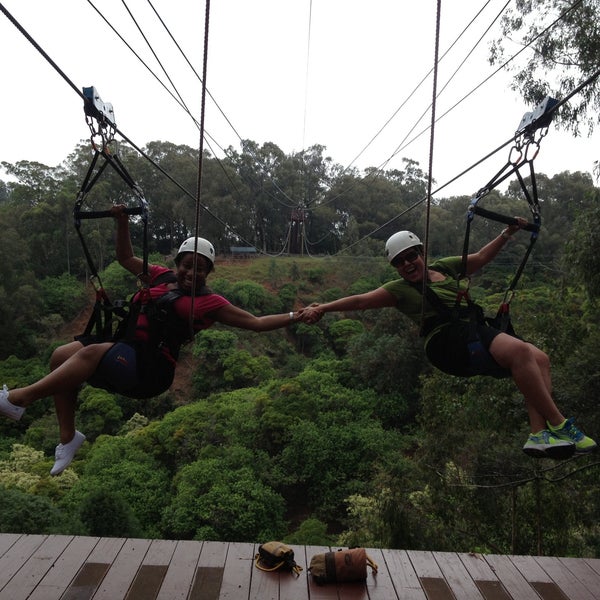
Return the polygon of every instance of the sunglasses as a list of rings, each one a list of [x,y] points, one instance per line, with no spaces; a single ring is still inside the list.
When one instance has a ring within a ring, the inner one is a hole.
[[[401,256],[397,256],[390,262],[394,268],[402,267],[405,263],[411,263],[415,261],[421,254],[416,250],[412,249],[405,253]]]

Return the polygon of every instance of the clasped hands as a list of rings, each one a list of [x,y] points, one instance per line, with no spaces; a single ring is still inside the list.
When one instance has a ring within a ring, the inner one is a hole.
[[[306,324],[314,324],[318,322],[324,315],[324,311],[319,308],[320,304],[318,303],[312,303],[307,307],[303,308],[297,311],[298,320]]]

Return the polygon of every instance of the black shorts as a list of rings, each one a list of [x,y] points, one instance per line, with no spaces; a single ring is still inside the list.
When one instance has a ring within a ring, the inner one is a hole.
[[[493,358],[489,352],[489,348],[494,338],[502,332],[498,329],[482,322],[476,325],[477,339],[473,340],[472,324],[467,321],[455,321],[442,326],[426,343],[425,350],[427,356],[432,365],[444,372],[455,376],[466,377],[477,375],[489,375],[499,378],[510,377],[511,371],[501,367]]]
[[[173,381],[175,370],[175,365],[157,349],[150,349],[144,344],[134,343],[116,342],[105,354],[101,360],[96,371],[87,381],[90,385],[131,398],[148,398],[156,396],[169,389]]]

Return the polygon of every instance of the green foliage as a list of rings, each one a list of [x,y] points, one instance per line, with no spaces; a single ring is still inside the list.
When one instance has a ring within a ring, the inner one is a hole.
[[[590,298],[596,302],[600,297],[600,211],[597,207],[580,214],[576,221],[567,245],[566,261],[575,272],[585,288]],[[596,194],[596,203],[600,196]]]
[[[287,283],[282,285],[278,289],[278,297],[282,308],[284,311],[287,306],[290,310],[294,308],[295,303],[298,290],[296,285],[292,283]]]
[[[97,489],[89,492],[82,500],[79,510],[79,516],[89,535],[103,537],[140,537],[144,534],[128,502],[117,491],[102,489]]]
[[[123,413],[117,402],[117,397],[113,394],[102,389],[89,386],[85,386],[79,394],[79,418],[81,422],[81,427],[85,430],[87,435],[92,439],[104,433],[110,434],[118,431],[123,417]]]
[[[164,528],[168,535],[180,539],[191,539],[237,541],[257,541],[281,538],[285,530],[283,518],[284,504],[282,497],[260,480],[259,475],[253,465],[258,461],[256,455],[249,450],[233,446],[219,451],[209,452],[206,458],[187,465],[181,469],[174,480],[175,494],[172,502],[164,512]]]
[[[116,260],[107,265],[105,269],[99,273],[103,287],[111,300],[124,299],[129,299],[137,290],[135,277],[130,273],[122,268]]]
[[[295,531],[285,537],[283,541],[288,544],[306,545],[327,546],[335,545],[335,541],[333,537],[327,533],[327,524],[315,518],[311,517],[304,520]]]
[[[236,349],[237,335],[230,331],[216,329],[203,331],[197,336],[193,351],[195,357],[200,359],[199,365],[194,375],[194,382],[197,392],[201,396],[206,396],[215,391],[229,390],[258,384],[273,377],[275,373],[270,360],[267,356],[253,356],[249,351]]]
[[[65,320],[73,319],[88,303],[89,299],[82,285],[74,276],[64,273],[57,277],[48,277],[39,282],[45,311],[58,314]]]
[[[17,489],[2,488],[2,495],[3,502],[0,507],[0,533],[48,534],[53,533],[64,523],[62,515],[58,508],[47,498],[26,493]]]
[[[76,511],[78,507],[85,507],[85,514],[81,515],[82,521],[89,526],[101,527],[102,516],[106,522],[111,520],[111,506],[119,510],[119,521],[130,525],[133,530],[146,537],[156,537],[159,533],[159,522],[162,511],[169,501],[169,480],[166,469],[154,458],[138,447],[136,442],[137,434],[133,433],[125,437],[116,437],[102,436],[97,439],[87,454],[83,476],[69,491],[60,503],[67,511]],[[102,504],[98,508],[93,508],[93,500],[101,490]],[[113,527],[108,522],[105,527]]]
[[[364,326],[360,321],[349,319],[342,319],[335,322],[329,327],[328,332],[331,337],[333,346],[337,353],[341,355],[344,355],[353,337],[364,332]]]

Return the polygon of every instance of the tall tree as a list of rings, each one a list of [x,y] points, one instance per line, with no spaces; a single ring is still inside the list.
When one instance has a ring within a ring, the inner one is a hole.
[[[526,54],[525,64],[521,61],[513,63],[514,76],[513,89],[519,90],[527,104],[535,104],[549,94],[559,99],[566,97],[583,81],[597,71],[600,60],[600,28],[596,27],[600,19],[600,0],[575,1],[557,0],[517,0],[514,7],[506,12],[502,20],[502,38],[494,43],[491,50],[491,63],[500,64],[508,58],[508,40],[516,41],[518,47],[531,46],[531,51]],[[597,77],[561,108],[559,118],[563,125],[577,134],[584,124],[590,133],[600,121],[600,84]]]

